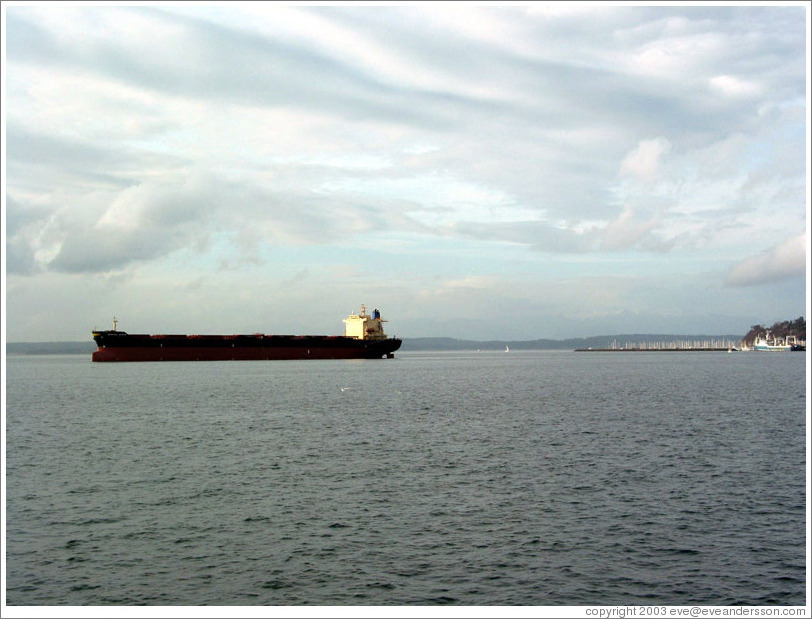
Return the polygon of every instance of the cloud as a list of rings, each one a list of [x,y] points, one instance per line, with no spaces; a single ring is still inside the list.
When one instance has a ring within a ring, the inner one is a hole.
[[[629,249],[641,243],[658,225],[661,219],[659,215],[642,215],[627,206],[619,216],[602,230],[602,248],[612,251]]]
[[[790,238],[766,251],[746,259],[731,268],[727,277],[727,284],[733,286],[756,286],[780,282],[791,278],[802,277],[806,271],[806,257],[807,239],[805,234]]]
[[[576,7],[571,5],[444,7],[424,5],[366,7],[246,5],[84,6],[15,6],[6,8],[7,228],[7,272],[45,296],[71,289],[53,285],[54,278],[120,279],[122,289],[159,280],[164,291],[176,280],[222,282],[252,272],[268,287],[303,272],[296,293],[311,301],[348,285],[397,290],[407,300],[430,288],[424,282],[546,281],[565,272],[579,285],[566,302],[592,297],[580,271],[623,269],[645,288],[655,269],[680,266],[688,278],[714,273],[719,285],[735,256],[741,257],[765,229],[789,239],[805,224],[806,45],[803,7]],[[441,299],[447,316],[459,314],[467,296],[482,294],[482,308],[495,289],[509,306],[523,286],[494,283],[493,289],[449,285]],[[629,316],[642,300],[625,296]]]
[[[621,163],[620,168],[621,175],[630,175],[639,180],[648,181],[653,180],[656,176],[659,170],[660,158],[669,151],[671,146],[668,140],[662,137],[659,137],[654,139],[642,140],[633,151],[626,156]]]
[[[159,180],[152,180],[123,190],[111,196],[109,205],[91,225],[76,226],[64,221],[67,215],[64,210],[58,214],[63,221],[63,237],[58,251],[44,266],[52,270],[68,272],[105,272],[119,270],[140,262],[157,260],[179,250],[190,250],[196,253],[223,251],[223,247],[213,247],[213,239],[225,239],[228,253],[255,262],[257,246],[313,244],[325,243],[384,225],[386,215],[343,198],[333,199],[327,196],[290,193],[283,188],[272,189],[254,185],[246,185],[213,175],[196,173],[170,174]]]
[[[165,255],[175,249],[200,243],[209,233],[207,227],[211,225],[209,212],[213,210],[213,192],[202,183],[186,182],[177,174],[167,173],[165,183],[154,181],[129,186],[124,182],[91,182],[92,177],[71,176],[61,179],[63,190],[42,200],[35,194],[20,193],[20,198],[11,193],[7,198],[11,207],[8,212],[9,227],[7,240],[17,258],[27,260],[9,265],[11,272],[35,272],[45,269],[71,273],[80,272],[104,272],[122,268],[131,263],[154,259]],[[50,177],[46,166],[43,170],[43,178]],[[89,185],[94,188],[91,192],[85,188]]]
[[[761,85],[754,82],[741,79],[735,76],[727,75],[721,75],[710,78],[710,86],[725,96],[736,97],[748,97],[757,95],[761,93],[762,89]]]
[[[8,59],[14,62],[47,65],[82,76],[85,72],[154,94],[248,106],[293,106],[314,111],[324,110],[350,118],[374,117],[435,128],[454,121],[452,106],[465,105],[466,98],[412,85],[406,88],[392,84],[346,58],[334,55],[310,38],[278,38],[185,14],[150,8],[115,7],[101,12],[73,7],[47,15],[35,8],[9,11]],[[78,25],[85,21],[94,27],[64,28],[63,21]]]

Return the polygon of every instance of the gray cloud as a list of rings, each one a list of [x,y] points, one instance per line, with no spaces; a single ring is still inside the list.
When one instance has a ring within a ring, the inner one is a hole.
[[[12,197],[8,196],[6,200],[6,263],[5,267],[7,273],[20,274],[32,274],[36,269],[35,253],[29,231],[40,227],[43,217],[48,215],[30,210],[26,211],[20,207],[19,203]]]
[[[213,176],[196,175],[172,176],[172,181],[148,182],[113,193],[108,206],[91,224],[78,226],[63,222],[63,235],[58,253],[43,267],[62,272],[105,272],[118,270],[133,264],[160,258],[178,250],[189,249],[199,253],[208,250],[213,237],[219,235],[227,240],[234,254],[252,262],[258,248],[264,245],[310,245],[341,240],[366,231],[388,229],[391,225],[386,212],[360,198],[354,201],[343,198],[338,200],[284,189],[274,190],[244,185]],[[66,218],[64,210],[58,217]]]
[[[166,255],[169,251],[180,246],[180,241],[172,231],[160,230],[156,234],[155,230],[141,229],[126,234],[101,230],[90,230],[73,234],[67,237],[58,254],[49,264],[50,269],[60,272],[74,273],[95,272],[105,272],[121,268],[133,263]]]
[[[44,191],[55,186],[80,185],[87,189],[104,185],[114,188],[123,188],[137,183],[133,178],[155,169],[167,170],[180,167],[183,162],[176,157],[156,154],[119,144],[106,144],[74,137],[55,136],[26,128],[13,121],[8,121],[6,139],[8,163],[13,167],[13,178],[28,184],[32,182],[42,186]]]
[[[239,104],[268,106],[293,105],[307,109],[324,109],[352,118],[374,117],[433,128],[452,123],[455,117],[452,109],[465,100],[448,93],[405,91],[382,82],[311,47],[293,42],[282,42],[203,20],[165,12],[157,9],[111,8],[108,18],[124,22],[132,15],[154,22],[157,31],[170,26],[175,38],[171,43],[156,40],[146,48],[133,46],[124,41],[94,37],[92,30],[79,42],[67,37],[58,41],[19,10],[9,12],[8,57],[10,61],[37,63],[94,73],[132,85],[163,93],[205,100],[224,100]]]
[[[70,229],[58,253],[48,266],[56,271],[77,272],[103,272],[119,269],[129,264],[163,256],[177,249],[204,243],[210,233],[208,229],[210,213],[213,208],[213,197],[205,183],[198,183],[191,181],[167,188],[148,184],[129,188],[120,193],[99,220],[92,225]]]

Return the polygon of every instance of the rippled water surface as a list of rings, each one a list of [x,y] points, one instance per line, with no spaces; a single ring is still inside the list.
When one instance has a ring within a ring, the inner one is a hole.
[[[380,605],[805,604],[805,355],[798,353],[403,353],[391,360],[347,361],[92,364],[85,356],[7,357],[7,603],[11,605]]]

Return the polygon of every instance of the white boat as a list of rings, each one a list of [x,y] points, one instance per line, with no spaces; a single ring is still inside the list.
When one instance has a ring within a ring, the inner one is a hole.
[[[754,342],[753,346],[753,350],[758,351],[787,352],[792,351],[792,345],[786,342],[786,340],[782,340],[771,335],[768,330],[764,336],[758,336]]]

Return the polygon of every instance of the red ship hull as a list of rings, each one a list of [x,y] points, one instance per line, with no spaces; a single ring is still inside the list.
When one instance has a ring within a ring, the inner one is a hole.
[[[369,359],[391,357],[401,344],[401,340],[394,338],[379,340],[364,340],[341,336],[295,336],[253,335],[151,335],[129,334],[119,331],[100,331],[92,334],[99,348],[92,355],[93,362],[188,361],[347,359]]]

